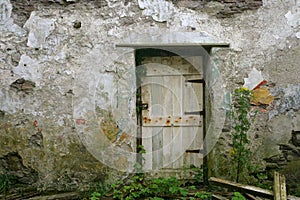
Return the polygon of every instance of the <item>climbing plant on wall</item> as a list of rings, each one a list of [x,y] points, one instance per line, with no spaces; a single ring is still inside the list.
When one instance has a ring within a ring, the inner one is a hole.
[[[249,146],[249,140],[247,136],[247,133],[250,128],[251,122],[251,118],[255,116],[251,112],[251,107],[250,98],[253,92],[243,87],[234,90],[232,101],[232,117],[233,121],[232,140],[232,148],[230,151],[231,156],[236,175],[236,182],[239,182],[240,176],[244,171],[250,164],[250,160],[251,154]]]

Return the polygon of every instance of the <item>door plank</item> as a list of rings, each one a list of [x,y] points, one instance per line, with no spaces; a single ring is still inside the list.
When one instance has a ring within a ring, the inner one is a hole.
[[[162,168],[163,164],[163,132],[164,128],[162,127],[152,127],[152,150],[153,154],[152,159],[153,162],[152,166],[152,170],[157,170]]]
[[[183,104],[184,112],[190,112],[201,111],[203,110],[202,95],[202,84],[190,82],[187,82],[185,81],[183,88]],[[191,76],[185,76],[186,80],[188,80],[189,80]]]
[[[165,129],[164,127],[163,138],[163,168],[169,169],[167,168],[172,168],[172,152],[174,144],[173,140],[172,139],[172,128],[170,127],[166,127]]]
[[[194,131],[195,135],[195,139],[194,137],[191,147],[188,149],[193,150],[200,150],[200,152],[198,153],[192,153],[191,156],[193,161],[192,164],[193,165],[200,168],[203,163],[202,158],[203,160],[203,153],[202,155],[203,148],[203,144],[202,140],[203,136],[202,135],[203,133],[202,128],[200,128],[194,127],[193,133]]]
[[[152,169],[152,136],[152,128],[143,127],[142,133],[143,135],[142,141],[142,145],[143,145],[146,152],[147,153],[142,156],[144,157],[143,164],[143,170],[147,171],[151,171]]]
[[[183,112],[182,111],[182,89],[183,79],[184,78],[182,76],[174,77],[173,78],[172,82],[169,83],[171,89],[174,95],[173,96],[173,115],[176,116],[182,116]],[[178,127],[174,127],[172,128],[173,130],[172,134],[174,143],[175,144],[173,148],[173,158],[174,162],[173,164],[173,168],[181,168],[183,164],[183,160],[182,139],[182,128],[183,127],[179,126]]]
[[[192,154],[193,153],[187,153],[186,151],[188,148],[189,150],[194,137],[193,134],[193,127],[184,127],[182,128],[184,133],[183,134],[182,140],[182,144],[184,151],[184,157],[183,161],[184,161],[183,165],[184,167],[188,167],[193,163]]]
[[[151,104],[149,108],[151,113],[150,117],[151,116],[160,116],[164,114],[163,103],[163,94],[164,90],[163,83],[161,77],[152,77],[151,92]],[[153,171],[161,168],[163,164],[163,154],[162,150],[163,140],[163,127],[152,127],[152,150],[153,154],[152,159],[153,162],[152,167]]]
[[[182,146],[182,127],[175,127],[177,128],[172,127],[172,136],[174,143],[172,152],[173,168],[178,169],[182,167],[183,165],[183,160],[182,153],[183,155]]]

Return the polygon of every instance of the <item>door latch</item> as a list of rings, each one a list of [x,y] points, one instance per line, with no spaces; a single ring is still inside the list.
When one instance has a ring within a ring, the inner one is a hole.
[[[148,107],[148,103],[145,103],[139,102],[138,106],[140,110],[147,110],[149,106]]]
[[[147,110],[148,108],[148,103],[142,103],[141,106],[142,110]]]

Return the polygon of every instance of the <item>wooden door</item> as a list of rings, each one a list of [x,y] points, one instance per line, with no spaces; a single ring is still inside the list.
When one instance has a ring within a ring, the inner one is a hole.
[[[202,163],[202,159],[203,121],[203,87],[202,82],[203,76],[201,71],[197,70],[185,59],[179,56],[160,56],[158,57],[146,57],[142,59],[142,64],[144,68],[144,76],[142,77],[141,94],[142,101],[144,105],[149,105],[142,112],[142,144],[146,151],[144,158],[144,171],[172,169],[174,170],[192,166],[200,167]],[[188,60],[193,59],[200,63],[203,61],[200,56],[188,57]]]

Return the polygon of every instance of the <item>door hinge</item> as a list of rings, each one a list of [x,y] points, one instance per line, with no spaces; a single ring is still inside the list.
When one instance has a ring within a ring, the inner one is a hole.
[[[189,153],[202,153],[203,155],[203,149],[196,149],[194,150],[187,150],[184,152]]]
[[[205,111],[203,110],[201,111],[194,111],[188,112],[184,112],[185,115],[205,115]]]

